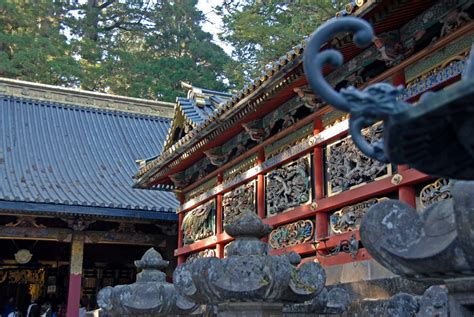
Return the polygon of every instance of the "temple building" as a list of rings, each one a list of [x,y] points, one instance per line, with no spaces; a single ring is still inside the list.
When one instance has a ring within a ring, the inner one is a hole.
[[[13,297],[17,305],[24,314],[31,300],[50,301],[54,305],[67,304],[68,316],[77,316],[81,299],[91,310],[95,306],[97,291],[106,286],[134,282],[136,273],[134,263],[149,247],[153,247],[174,264],[173,250],[177,247],[176,240],[178,217],[175,212],[178,203],[173,193],[133,189],[132,176],[137,167],[135,159],[153,157],[155,151],[163,146],[170,127],[174,104],[62,88],[8,79],[0,79],[0,232],[0,307],[4,306],[6,299]],[[170,276],[175,265],[170,265]]]
[[[352,284],[351,291],[363,297],[389,297],[399,291],[423,292],[419,284],[402,281],[375,261],[360,242],[359,227],[362,217],[369,207],[384,199],[395,198],[421,210],[436,201],[450,197],[446,179],[433,178],[407,166],[387,165],[366,157],[356,148],[348,134],[348,118],[324,103],[309,89],[302,65],[303,42],[274,62],[267,65],[260,76],[232,96],[187,85],[188,98],[177,100],[172,124],[162,151],[155,149],[157,156],[144,161],[136,176],[135,188],[176,192],[180,202],[178,209],[179,223],[178,246],[174,253],[179,264],[201,257],[225,257],[227,247],[233,240],[224,230],[225,225],[233,222],[242,213],[253,212],[274,228],[267,239],[274,255],[296,251],[306,261],[318,261],[325,267],[328,285]],[[468,0],[411,1],[393,0],[382,1],[360,0],[349,3],[337,16],[353,15],[366,19],[374,28],[376,36],[368,48],[359,48],[354,45],[350,34],[340,34],[324,47],[338,49],[344,56],[344,65],[336,69],[326,68],[326,78],[337,90],[351,85],[361,88],[373,83],[384,82],[406,86],[398,98],[415,105],[421,95],[428,91],[438,91],[460,79],[466,58],[474,41],[474,5]],[[384,126],[377,123],[365,130],[365,137],[372,142],[380,139]]]

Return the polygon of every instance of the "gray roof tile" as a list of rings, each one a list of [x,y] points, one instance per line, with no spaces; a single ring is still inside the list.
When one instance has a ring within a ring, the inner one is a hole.
[[[131,177],[136,169],[135,158],[149,157],[161,149],[171,122],[165,118],[113,111],[56,104],[40,101],[27,100],[16,97],[0,96],[0,201],[30,202],[34,203],[100,207],[104,208],[104,215],[108,215],[107,209],[119,210],[125,209],[140,217],[138,211],[148,213],[147,218],[168,219],[174,218],[162,213],[173,213],[178,204],[173,193],[133,189],[133,181]]]

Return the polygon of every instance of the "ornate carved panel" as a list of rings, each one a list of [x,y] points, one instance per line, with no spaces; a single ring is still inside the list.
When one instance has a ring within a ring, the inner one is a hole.
[[[253,167],[257,164],[257,154],[255,154],[243,160],[229,168],[223,172],[223,177],[224,181],[228,181],[239,175],[240,175],[244,172]]]
[[[265,147],[265,156],[267,160],[281,153],[295,145],[306,141],[313,136],[313,124],[311,123],[288,135],[269,145]]]
[[[194,253],[188,256],[186,260],[186,263],[189,263],[195,260],[195,259],[209,257],[216,257],[216,254],[214,249],[207,249],[197,252]]]
[[[464,23],[465,16],[458,20],[456,12],[463,9],[466,4],[468,4],[469,0],[452,1],[448,0],[441,0],[409,22],[402,26],[400,32],[403,42],[408,46],[415,46],[416,42],[421,39],[430,27],[439,22],[444,25],[443,29],[447,29],[441,33],[445,34],[448,29],[452,29],[449,25],[449,21],[456,20],[456,27],[458,27]],[[444,26],[447,21],[448,25]]]
[[[327,146],[326,154],[327,170],[326,179],[329,196],[349,189],[355,186],[370,182],[387,175],[391,175],[391,165],[386,165],[375,160],[367,157],[361,153],[354,144],[349,136]],[[382,138],[383,126],[379,123],[363,131],[363,135],[372,143]]]
[[[45,272],[46,274],[44,267],[39,269],[8,269],[0,270],[0,283],[19,284],[36,284],[43,285],[45,281]]]
[[[255,212],[256,210],[255,198],[256,182],[252,180],[252,182],[243,185],[236,188],[223,196],[223,221],[224,225],[232,223],[244,212]]]
[[[193,189],[186,193],[185,194],[185,200],[189,200],[196,197],[214,187],[217,185],[217,177],[213,177],[215,178],[212,178],[201,185]]]
[[[274,215],[282,212],[290,208],[296,207],[310,201],[311,192],[310,185],[310,167],[309,156],[305,156],[295,161],[277,168],[265,175],[266,183],[266,207],[268,216]]]
[[[447,199],[452,198],[451,189],[449,185],[449,179],[441,178],[430,184],[426,186],[421,190],[419,200],[420,198],[420,204],[422,208],[426,208],[436,202]]]
[[[330,216],[330,224],[332,233],[338,234],[359,229],[361,221],[363,217],[369,208],[381,201],[388,199],[386,198],[373,198],[366,201],[345,207],[334,213]]]
[[[277,249],[292,246],[310,241],[312,239],[314,232],[314,223],[309,220],[300,220],[292,223],[280,226],[272,231],[269,236],[269,244],[273,249]]]
[[[215,213],[216,205],[214,199],[197,207],[187,213],[184,218],[182,223],[183,241],[186,244],[192,243],[198,240],[206,238],[214,234],[215,222]]]
[[[330,112],[325,114],[321,117],[322,124],[324,128],[324,129],[328,129],[343,121],[348,119],[349,115],[346,113],[342,112],[338,110],[334,110]]]

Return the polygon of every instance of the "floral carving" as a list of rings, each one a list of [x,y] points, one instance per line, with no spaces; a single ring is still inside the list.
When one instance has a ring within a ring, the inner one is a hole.
[[[196,259],[201,258],[212,257],[216,257],[216,254],[214,249],[206,249],[192,254],[187,257],[186,262],[187,263],[189,263],[195,260]]]
[[[224,195],[223,200],[223,208],[224,216],[223,221],[225,225],[232,223],[244,212],[255,212],[255,181],[254,181],[236,188],[230,192]]]
[[[373,181],[379,177],[391,174],[391,166],[382,163],[376,160],[367,157],[357,148],[349,136],[328,146],[326,151],[327,159],[327,179],[329,195],[339,192],[347,190],[354,186]],[[369,143],[373,143],[381,139],[383,132],[383,126],[380,124],[376,124],[371,127],[363,131],[363,136],[367,139]]]
[[[290,208],[298,206],[309,201],[310,197],[310,180],[309,176],[310,170],[308,157],[303,157],[289,164],[283,166],[272,171],[266,175],[266,205],[268,215],[274,215]]]
[[[295,222],[281,226],[275,229],[270,233],[269,238],[269,244],[273,249],[277,249],[292,246],[299,244],[304,243],[312,239],[314,231],[314,225],[312,221],[308,220],[301,220],[296,222]]]
[[[449,185],[449,179],[441,178],[423,188],[420,193],[420,203],[422,208],[426,208],[436,202],[447,199],[452,198],[451,189]]]
[[[200,206],[199,206],[187,213],[183,220],[182,226],[183,238],[185,244],[192,243],[210,236],[214,234],[215,201],[212,200]]]
[[[374,198],[363,202],[345,207],[331,215],[330,220],[331,228],[332,232],[337,234],[355,230],[359,229],[361,221],[363,217],[366,213],[368,209],[379,202],[388,199],[386,198]]]

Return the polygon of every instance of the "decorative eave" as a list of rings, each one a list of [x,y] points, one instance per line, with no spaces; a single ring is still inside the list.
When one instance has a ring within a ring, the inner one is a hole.
[[[368,11],[373,8],[373,6],[379,1],[375,0],[354,0],[345,5],[343,10],[339,11],[335,14],[336,17],[347,16],[351,15],[354,16],[359,16],[364,14]]]
[[[0,95],[5,95],[23,98],[69,105],[70,104],[97,109],[104,109],[157,116],[167,118],[173,118],[173,113],[174,103],[121,96],[82,90],[42,84],[6,78],[0,78]]]
[[[174,115],[172,121],[172,123],[168,131],[166,139],[164,144],[163,151],[163,152],[167,150],[172,146],[173,142],[173,136],[177,128],[184,128],[184,125],[187,123],[194,128],[196,126],[193,122],[186,118],[184,113],[181,108],[178,102],[175,105],[174,111]]]
[[[166,138],[162,152],[164,152],[170,148],[175,142],[174,138],[175,132],[178,128],[185,129],[186,127],[190,130],[188,132],[197,127],[201,123],[188,115],[189,111],[185,111],[182,104],[186,102],[188,107],[201,108],[205,107],[207,103],[212,103],[209,98],[214,98],[214,102],[223,101],[233,96],[227,93],[205,89],[200,88],[184,82],[181,82],[181,87],[187,90],[187,97],[177,97],[174,107],[174,116]],[[209,117],[209,112],[214,112],[213,108],[211,108],[201,114],[200,119],[204,121]],[[147,160],[143,162],[147,165],[150,160]],[[219,106],[220,102],[213,107],[220,107]]]
[[[231,100],[221,106],[212,117],[198,126],[155,159],[145,166],[133,177],[137,179],[135,186],[139,188],[148,188],[155,185],[156,181],[163,177],[183,161],[202,148],[216,135],[215,131],[220,127],[229,128],[236,122],[231,120],[236,114],[243,115],[239,119],[255,110],[257,106],[269,97],[269,87],[281,85],[285,85],[286,81],[285,76],[299,67],[306,42],[304,39],[301,44],[294,47],[288,52],[277,60],[265,66],[260,77],[252,81],[234,95]],[[406,15],[388,23],[387,19],[391,10],[407,12],[408,7],[412,8],[412,12],[420,12],[430,6],[432,2],[398,2],[390,3],[387,8],[379,8],[380,0],[363,0],[361,1],[353,1],[354,9],[350,14],[366,17],[374,26],[376,34],[387,31],[388,24],[392,27],[406,23]],[[342,52],[346,59],[350,59],[356,56],[360,51],[351,42],[351,34],[343,34],[330,43],[332,47],[337,48]],[[337,15],[348,15],[346,9],[346,13]]]
[[[208,120],[198,126],[163,153],[157,158],[142,168],[135,176],[137,180],[135,186],[141,188],[149,188],[149,179],[164,166],[176,159],[176,157],[192,148],[192,152],[199,150],[205,143],[203,142],[195,143],[203,137],[232,117],[240,110],[247,106],[252,99],[258,99],[261,103],[268,95],[257,97],[273,84],[277,84],[276,80],[281,79],[300,64],[305,42],[304,40],[302,43],[294,47],[287,53],[274,62],[267,64],[262,71],[261,76],[252,81],[241,90],[234,94],[230,100],[220,106]],[[277,72],[280,76],[274,76]]]

